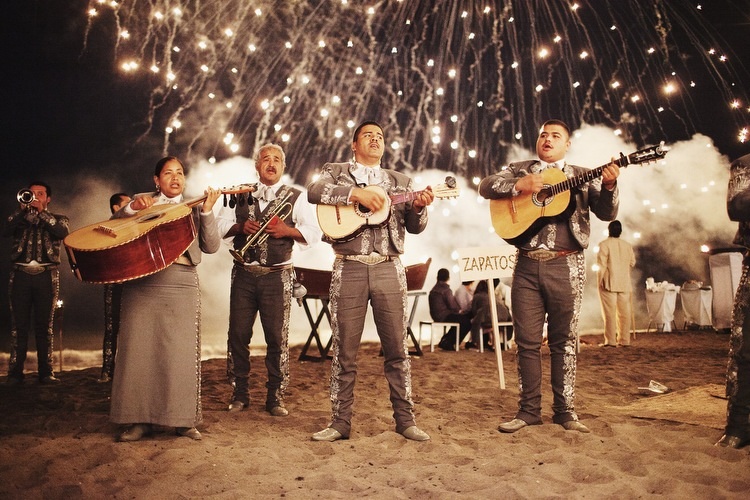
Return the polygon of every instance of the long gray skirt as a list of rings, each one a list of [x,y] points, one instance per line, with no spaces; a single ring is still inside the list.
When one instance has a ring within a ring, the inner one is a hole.
[[[147,423],[173,427],[193,427],[202,421],[200,393],[200,293],[196,267],[174,264],[156,274],[124,283],[121,304],[121,320],[112,390],[110,420],[118,424]]]

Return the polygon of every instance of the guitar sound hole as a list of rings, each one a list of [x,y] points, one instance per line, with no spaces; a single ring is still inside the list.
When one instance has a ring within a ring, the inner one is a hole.
[[[160,217],[162,215],[159,213],[152,213],[139,218],[139,221],[144,222],[148,222],[156,219]]]
[[[360,217],[365,218],[369,217],[372,212],[370,208],[358,203],[355,206],[355,213]]]
[[[536,194],[535,199],[537,205],[541,206],[545,206],[552,202],[553,197],[548,188],[544,188]]]

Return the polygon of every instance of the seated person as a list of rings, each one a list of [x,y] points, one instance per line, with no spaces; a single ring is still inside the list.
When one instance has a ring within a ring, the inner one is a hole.
[[[471,309],[471,302],[473,295],[473,281],[464,281],[454,292],[454,296],[460,308],[460,313],[469,312]]]
[[[508,310],[512,312],[511,297],[511,287],[500,279],[496,277],[493,281],[493,283],[495,290],[496,301],[504,303]]]
[[[471,318],[469,313],[461,313],[460,308],[449,285],[450,273],[448,269],[442,268],[437,272],[437,282],[430,291],[428,297],[430,314],[434,322],[452,322],[459,323],[460,327],[459,336],[459,344],[471,329]],[[452,328],[443,335],[438,345],[441,349],[450,350],[454,349],[456,342],[456,335],[455,328]]]
[[[486,280],[482,280],[477,284],[472,301],[471,341],[466,343],[466,348],[477,348],[484,329],[492,327],[492,321],[488,288]],[[496,300],[497,318],[498,322],[504,322],[511,321],[511,313],[503,300]],[[485,348],[490,348],[490,335],[483,339]],[[512,326],[511,331],[507,338],[510,339],[512,335]]]

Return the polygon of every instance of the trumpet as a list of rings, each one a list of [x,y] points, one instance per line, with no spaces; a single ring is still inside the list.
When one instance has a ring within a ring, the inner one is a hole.
[[[246,244],[239,250],[233,249],[229,250],[232,256],[239,262],[244,262],[244,254],[251,248],[264,244],[267,240],[269,235],[265,230],[274,223],[276,217],[282,221],[291,215],[293,208],[292,204],[287,201],[292,195],[291,191],[282,199],[278,203],[273,209],[267,213],[260,223],[260,228],[256,233],[248,237]]]
[[[28,208],[31,203],[37,199],[34,194],[31,190],[27,189],[20,189],[17,194],[17,200],[20,204],[24,205],[24,208]]]

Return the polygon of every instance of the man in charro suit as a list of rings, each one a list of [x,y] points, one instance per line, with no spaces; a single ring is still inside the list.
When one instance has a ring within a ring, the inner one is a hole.
[[[285,392],[289,382],[289,356],[288,341],[289,321],[294,279],[292,252],[295,241],[304,249],[318,242],[321,236],[314,209],[300,190],[283,184],[281,178],[285,170],[285,152],[277,144],[264,144],[257,152],[254,159],[259,181],[257,188],[250,196],[242,196],[232,212],[223,211],[218,220],[220,234],[232,239],[235,259],[232,271],[228,341],[228,375],[234,387],[233,395],[228,410],[233,412],[245,410],[249,404],[250,343],[253,325],[259,313],[267,346],[265,363],[268,374],[265,408],[272,416],[285,416],[289,414],[284,401]],[[255,240],[242,255],[241,251],[248,242],[248,237]]]
[[[105,327],[102,351],[102,368],[100,377],[97,381],[101,383],[111,382],[114,372],[114,364],[117,347],[117,339],[119,330],[120,314],[120,308],[122,293],[122,283],[104,284],[104,317]],[[112,195],[109,200],[111,212],[113,214],[121,209],[131,201],[131,197],[125,193],[120,192]]]
[[[363,227],[351,238],[337,241],[327,237],[336,255],[333,267],[330,291],[330,308],[332,321],[333,353],[330,386],[332,417],[330,425],[311,436],[315,441],[333,441],[349,438],[353,408],[357,353],[363,331],[368,302],[372,307],[376,327],[383,351],[385,375],[389,385],[396,431],[408,439],[419,441],[429,440],[430,436],[416,426],[411,393],[411,377],[407,338],[407,290],[405,270],[398,256],[404,252],[404,233],[420,233],[425,229],[428,217],[426,208],[435,198],[430,188],[417,195],[413,202],[391,205],[389,218],[381,225]],[[369,185],[377,185],[390,195],[413,191],[411,179],[403,174],[382,168],[380,162],[384,152],[384,136],[382,126],[367,120],[355,129],[352,145],[354,156],[351,162],[325,164],[319,179],[308,186],[308,198],[313,204],[349,206],[358,203],[377,213],[387,205],[388,200],[376,189],[363,189]]]
[[[534,225],[514,243],[519,249],[511,290],[513,327],[518,348],[519,408],[514,419],[499,425],[499,432],[511,433],[529,425],[541,425],[541,351],[544,323],[548,323],[547,335],[551,361],[551,376],[553,395],[553,422],[570,431],[589,432],[588,428],[578,420],[574,405],[578,325],[586,273],[583,250],[588,246],[590,230],[589,211],[602,220],[613,220],[617,215],[619,204],[617,182],[619,167],[613,163],[604,167],[602,177],[583,184],[571,193],[572,211],[565,211],[558,216],[543,220],[543,224]],[[541,126],[536,146],[539,159],[512,163],[505,169],[482,180],[479,187],[480,194],[487,199],[507,199],[539,193],[544,187],[543,171],[548,168],[561,169],[567,178],[583,174],[587,169],[568,164],[564,158],[570,146],[570,130],[564,122],[550,119]]]
[[[729,345],[729,357],[726,376],[727,413],[724,433],[715,445],[737,449],[750,444],[750,257],[746,253],[743,263],[741,277],[734,298]],[[738,222],[738,228],[733,243],[750,249],[750,153],[732,161],[727,196],[727,209],[730,220]]]
[[[49,185],[40,181],[32,181],[27,190],[33,194],[29,203],[21,202],[19,209],[9,216],[4,227],[3,235],[12,238],[9,292],[11,311],[11,341],[7,385],[18,385],[24,383],[24,364],[27,356],[28,340],[33,328],[38,358],[38,379],[40,384],[55,384],[61,382],[53,373],[52,360],[54,316],[59,292],[59,278],[60,252],[62,241],[69,233],[69,218],[63,215],[51,213],[47,208],[52,198],[52,191]]]

